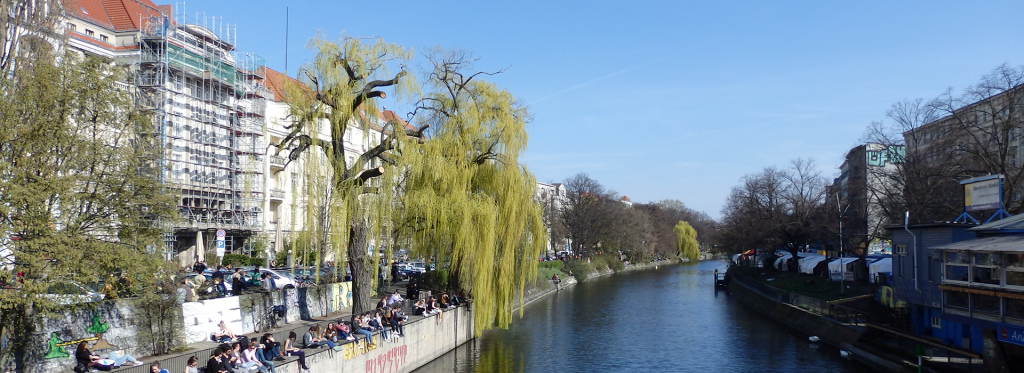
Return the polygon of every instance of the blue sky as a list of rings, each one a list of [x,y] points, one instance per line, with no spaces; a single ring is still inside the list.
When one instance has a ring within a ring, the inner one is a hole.
[[[186,13],[204,12],[237,26],[237,48],[264,56],[269,67],[284,71],[285,6],[290,12],[289,73],[313,56],[304,43],[320,29],[327,35],[374,36],[424,52],[434,46],[467,50],[479,56],[478,69],[508,71],[491,79],[527,103],[535,117],[529,128],[529,148],[521,160],[543,182],[559,182],[582,171],[635,202],[678,199],[717,218],[730,189],[745,175],[769,166],[784,167],[796,157],[814,158],[824,175],[833,177],[846,152],[859,142],[869,122],[883,120],[889,105],[906,98],[933,98],[948,88],[962,89],[1001,64],[1024,65],[1024,1],[860,1],[856,2],[674,1],[437,1],[195,1],[186,4]],[[387,102],[388,108],[404,113],[401,102]],[[425,63],[421,53],[413,64]]]

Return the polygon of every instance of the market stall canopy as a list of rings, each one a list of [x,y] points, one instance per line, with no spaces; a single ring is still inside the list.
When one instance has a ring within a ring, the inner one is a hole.
[[[892,273],[892,258],[885,258],[870,264],[869,269],[869,279],[872,283],[876,282],[877,274],[880,273]]]
[[[802,259],[800,263],[799,270],[802,273],[809,274],[813,274],[814,269],[820,261],[824,261],[827,257],[820,255],[812,255]]]

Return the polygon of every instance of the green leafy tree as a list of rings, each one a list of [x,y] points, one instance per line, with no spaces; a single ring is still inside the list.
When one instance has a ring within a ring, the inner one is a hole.
[[[1,352],[3,360],[12,359],[17,371],[30,371],[32,361],[41,357],[39,348],[46,336],[35,335],[41,317],[64,312],[70,302],[48,295],[51,286],[69,283],[94,284],[115,272],[123,273],[130,284],[125,290],[128,295],[141,293],[155,282],[144,279],[167,278],[158,274],[170,272],[169,263],[163,259],[162,222],[174,215],[173,202],[154,175],[156,164],[153,157],[157,152],[150,120],[133,110],[131,94],[116,84],[126,75],[121,68],[100,59],[68,53],[56,58],[37,49],[35,63],[21,66],[0,82],[0,256],[8,271],[0,272],[7,288],[0,292],[0,335],[11,335]],[[13,273],[23,274],[14,279]]]
[[[679,221],[675,226],[673,230],[677,237],[677,247],[679,251],[679,255],[684,258],[691,260],[697,260],[700,256],[696,230],[688,223],[684,221]]]
[[[353,276],[353,313],[372,309],[374,299],[370,296],[377,269],[378,250],[367,251],[371,242],[385,243],[393,212],[396,177],[382,177],[387,169],[398,165],[396,146],[405,135],[421,136],[423,131],[409,130],[397,121],[389,121],[381,131],[384,135],[374,146],[360,153],[347,152],[345,144],[356,130],[366,133],[380,120],[376,99],[386,97],[384,89],[391,89],[399,99],[406,93],[416,91],[415,79],[403,69],[402,63],[412,58],[413,51],[377,38],[369,42],[356,38],[344,37],[337,41],[327,40],[321,35],[310,40],[309,47],[317,53],[314,60],[300,69],[300,80],[305,86],[291,85],[287,87],[286,101],[290,108],[291,125],[289,134],[276,144],[277,153],[288,152],[289,163],[305,156],[305,165],[326,165],[326,170],[315,166],[306,167],[307,185],[325,185],[323,192],[316,194],[327,199],[308,198],[306,227],[316,227],[313,238],[322,249],[315,252],[333,251],[338,262],[347,257]],[[391,68],[399,68],[398,72],[391,74]],[[329,139],[322,139],[321,133],[326,133]],[[307,152],[310,148],[321,150],[317,152]]]
[[[527,144],[526,125],[530,118],[528,111],[509,92],[481,79],[489,73],[470,73],[472,59],[463,53],[438,51],[429,58],[433,65],[428,84],[435,88],[420,101],[414,119],[432,128],[429,138],[422,143],[408,140],[403,159],[408,168],[404,186],[404,209],[399,217],[402,225],[407,226],[414,253],[436,259],[440,269],[450,269],[449,281],[470,291],[474,300],[474,324],[477,335],[492,327],[506,327],[511,322],[513,302],[517,291],[521,298],[527,281],[536,281],[538,258],[545,249],[547,234],[540,204],[533,199],[536,184],[533,175],[519,163],[519,157]]]

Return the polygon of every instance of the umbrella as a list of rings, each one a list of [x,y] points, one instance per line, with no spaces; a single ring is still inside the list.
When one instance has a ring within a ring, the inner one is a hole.
[[[198,231],[196,241],[196,254],[197,260],[205,262],[205,251],[202,233],[202,231]]]

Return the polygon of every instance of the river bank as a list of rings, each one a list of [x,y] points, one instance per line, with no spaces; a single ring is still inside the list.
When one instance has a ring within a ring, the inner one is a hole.
[[[766,286],[733,270],[729,270],[729,292],[746,305],[760,313],[780,323],[809,336],[817,336],[822,342],[851,353],[852,359],[879,371],[908,373],[917,371],[916,364],[896,356],[879,351],[870,345],[861,341],[867,330],[867,325],[856,317],[845,317],[842,321],[820,315],[800,307],[780,301],[779,294],[770,290],[766,291]]]
[[[526,291],[521,302],[516,298],[516,304],[513,308],[513,312],[517,312],[522,308],[544,297],[555,293],[560,290],[572,287],[576,285],[581,281],[585,281],[608,276],[617,273],[622,273],[681,263],[688,261],[684,259],[680,261],[672,260],[653,261],[649,263],[624,265],[622,269],[617,271],[610,268],[596,270],[580,281],[575,277],[569,277],[562,280],[557,286],[535,287]]]

